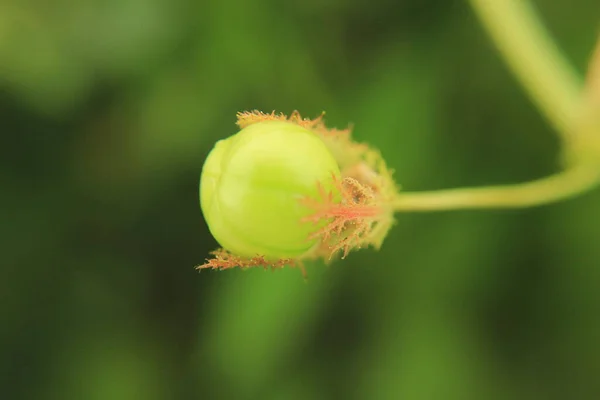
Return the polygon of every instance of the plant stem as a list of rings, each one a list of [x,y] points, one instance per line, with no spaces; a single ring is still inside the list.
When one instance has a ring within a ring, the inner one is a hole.
[[[573,69],[562,55],[538,19],[529,2],[525,0],[469,0],[472,6],[506,61],[533,101],[562,137],[565,150],[570,150],[570,146],[581,133],[578,128],[587,125],[578,120],[582,102],[579,80]],[[471,188],[460,188],[422,192],[401,192],[392,204],[395,211],[435,211],[465,209],[520,208],[542,205],[574,197],[600,184],[600,169],[595,161],[590,164],[576,163],[563,172],[530,182],[508,185]],[[591,112],[586,118],[594,118]]]
[[[573,130],[573,118],[579,103],[581,84],[577,74],[561,53],[547,31],[536,16],[536,12],[528,0],[470,0],[471,5],[515,76],[521,83],[540,110],[563,137],[567,138]]]
[[[396,212],[423,212],[468,209],[515,208],[522,208],[543,205],[570,198],[582,194],[598,183],[600,179],[600,170],[592,166],[577,166],[557,174],[530,182],[510,185],[473,188],[459,188],[443,190],[416,192],[401,192],[392,205]]]

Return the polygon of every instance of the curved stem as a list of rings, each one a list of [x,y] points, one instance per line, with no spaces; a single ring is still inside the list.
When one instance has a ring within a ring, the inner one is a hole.
[[[581,100],[579,79],[573,69],[562,55],[538,19],[529,2],[525,0],[469,0],[472,6],[509,66],[540,110],[554,126],[562,137],[565,146],[569,146],[575,137],[579,134],[577,116]],[[541,179],[519,184],[473,188],[461,188],[423,192],[402,192],[392,204],[395,211],[433,211],[465,209],[502,208],[522,208],[546,204],[573,197],[593,188],[600,183],[600,169],[596,164],[586,165],[581,164],[573,166],[563,172]]]
[[[570,198],[583,193],[596,185],[600,180],[600,170],[591,166],[578,166],[548,177],[525,183],[500,186],[492,186],[476,188],[459,188],[443,190],[416,192],[401,192],[392,204],[394,210],[398,212],[415,211],[438,211],[468,209],[515,208],[531,207],[550,203]]]
[[[470,0],[471,5],[507,63],[537,106],[563,137],[567,138],[572,131],[573,121],[580,97],[580,80],[573,68],[565,59],[537,17],[528,0]]]

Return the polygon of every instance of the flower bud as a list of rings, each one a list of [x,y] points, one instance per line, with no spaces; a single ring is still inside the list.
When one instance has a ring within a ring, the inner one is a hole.
[[[315,239],[309,241],[310,236],[328,222],[314,224],[301,221],[312,211],[300,202],[304,198],[319,198],[319,187],[330,193],[334,188],[334,179],[340,176],[339,165],[320,137],[311,130],[290,122],[280,121],[264,121],[248,125],[236,134],[216,143],[205,162],[200,179],[200,200],[201,208],[210,231],[220,245],[229,252],[244,257],[262,256],[269,260],[300,257],[306,254],[317,244]]]

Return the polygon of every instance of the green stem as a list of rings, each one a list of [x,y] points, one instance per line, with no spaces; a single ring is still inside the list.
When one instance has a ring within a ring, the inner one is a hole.
[[[515,76],[527,91],[532,100],[562,136],[567,137],[572,132],[574,116],[579,103],[581,83],[577,73],[561,53],[549,34],[536,16],[535,12],[528,0],[470,0],[471,5]]]
[[[561,173],[530,182],[510,185],[473,188],[460,188],[443,190],[416,192],[402,192],[393,203],[394,210],[399,212],[416,211],[420,212],[468,209],[515,208],[522,208],[543,205],[577,196],[585,192],[597,184],[600,179],[600,170],[591,166],[576,166]]]
[[[526,90],[533,101],[562,137],[565,150],[571,150],[570,146],[581,133],[577,131],[577,126],[586,126],[577,121],[581,100],[579,79],[537,18],[529,2],[525,0],[469,0],[472,6],[510,68]],[[496,208],[521,208],[546,204],[570,198],[584,193],[600,183],[600,170],[596,163],[590,165],[578,163],[561,173],[530,182],[509,185],[472,188],[461,188],[423,192],[401,192],[393,204],[395,211],[424,211]]]

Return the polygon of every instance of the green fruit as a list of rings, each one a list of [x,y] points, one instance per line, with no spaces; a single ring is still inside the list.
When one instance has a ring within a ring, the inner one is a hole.
[[[301,199],[308,197],[319,198],[319,183],[327,192],[334,191],[334,177],[339,178],[340,172],[336,161],[322,140],[313,132],[293,123],[280,121],[264,121],[247,126],[236,134],[217,143],[206,159],[200,179],[200,200],[201,208],[211,233],[223,248],[234,254],[244,257],[264,256],[268,260],[302,257],[317,243],[307,237],[324,225],[302,222],[302,219],[315,211],[301,204]]]

